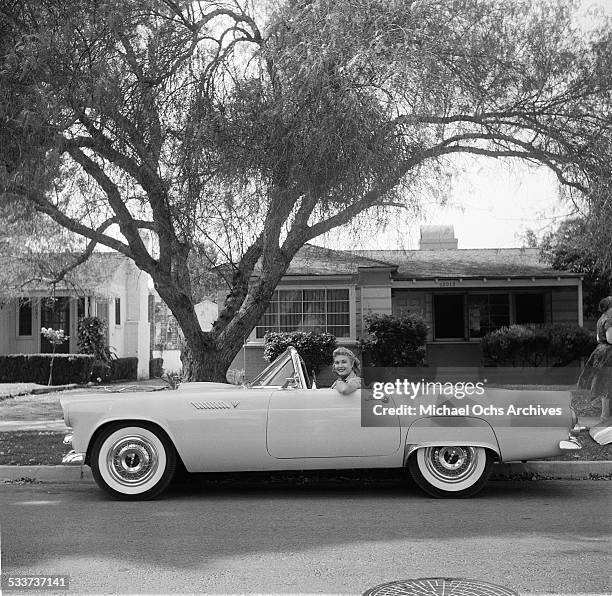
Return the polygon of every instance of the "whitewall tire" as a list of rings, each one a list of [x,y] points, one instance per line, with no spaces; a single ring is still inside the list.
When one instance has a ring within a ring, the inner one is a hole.
[[[412,453],[408,461],[408,467],[411,474],[418,486],[433,497],[461,498],[473,496],[482,489],[491,474],[493,462],[493,457],[490,451],[482,447],[462,446],[433,446],[419,448]]]
[[[92,448],[90,461],[93,475],[96,482],[101,488],[114,497],[120,499],[152,499],[161,493],[170,483],[176,469],[177,459],[174,446],[164,433],[152,425],[131,423],[118,423],[106,427],[97,437]]]

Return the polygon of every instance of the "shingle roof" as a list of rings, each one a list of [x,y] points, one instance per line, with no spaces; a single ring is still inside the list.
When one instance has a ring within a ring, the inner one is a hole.
[[[115,252],[94,252],[85,263],[79,266],[67,274],[64,280],[58,283],[55,288],[56,292],[67,291],[85,292],[100,295],[104,295],[115,274],[119,268],[129,260],[126,256]],[[11,286],[19,287],[21,292],[48,292],[51,288],[50,282],[63,267],[79,256],[67,253],[50,255],[45,260],[35,256],[30,261],[25,257],[17,262],[13,260],[9,279],[5,280],[8,285],[8,293],[15,293],[16,290],[10,290]],[[0,258],[0,267],[2,267],[2,258]]]
[[[362,250],[346,251],[358,256],[387,262],[397,266],[396,279],[426,279],[450,277],[454,278],[485,277],[495,278],[512,277],[579,277],[580,274],[556,270],[540,260],[538,248],[496,248],[494,249],[458,249],[436,250]]]
[[[308,244],[301,248],[293,259],[286,274],[290,276],[297,275],[352,275],[357,273],[359,268],[383,267],[395,269],[394,265],[372,258],[347,251],[339,251]]]

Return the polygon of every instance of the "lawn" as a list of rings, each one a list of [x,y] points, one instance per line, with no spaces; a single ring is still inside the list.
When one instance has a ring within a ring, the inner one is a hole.
[[[12,431],[10,432],[0,432],[0,465],[57,465],[61,464],[62,457],[72,448],[62,443],[65,433],[61,433],[46,431]]]

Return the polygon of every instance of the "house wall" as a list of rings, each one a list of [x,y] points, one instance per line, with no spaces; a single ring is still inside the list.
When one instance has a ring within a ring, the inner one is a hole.
[[[148,304],[148,275],[130,263],[126,265],[124,289],[126,297],[124,309],[126,317],[121,320],[126,322],[123,335],[123,343],[124,357],[138,357],[138,368],[137,373],[139,379],[149,379],[149,362],[150,358],[149,339]]]
[[[551,295],[551,317],[553,323],[563,323],[580,324],[579,318],[578,299],[579,289],[576,287],[569,287],[567,288],[555,288]]]
[[[107,341],[118,357],[135,356],[139,359],[138,374],[139,378],[148,378],[149,356],[148,297],[148,277],[127,259],[117,267],[110,282],[98,290],[96,299],[91,297],[89,314],[98,316],[107,322]],[[18,337],[18,302],[14,300],[6,302],[0,309],[0,353],[36,353],[40,352],[41,300],[49,294],[40,291],[29,293],[33,301],[32,336]],[[69,338],[69,352],[77,354],[78,297],[73,295],[70,299]],[[115,321],[115,298],[119,298],[121,315],[119,325]],[[58,292],[56,297],[67,296],[67,292]]]
[[[394,289],[392,293],[392,306],[393,314],[409,312],[421,315],[428,327],[427,347],[427,363],[432,366],[480,366],[482,362],[481,342],[477,339],[465,340],[434,340],[434,323],[433,300],[435,294],[479,292],[494,293],[509,293],[509,324],[515,323],[515,314],[514,298],[517,293],[544,292],[547,297],[545,301],[546,322],[580,324],[579,280],[564,280],[574,286],[561,286],[557,279],[553,285],[546,285],[545,280],[538,280],[527,285],[520,285],[515,279],[505,283],[489,281],[486,286],[480,281],[472,286],[463,283],[460,292],[455,285],[452,289],[439,288],[424,288],[410,289],[406,287]]]

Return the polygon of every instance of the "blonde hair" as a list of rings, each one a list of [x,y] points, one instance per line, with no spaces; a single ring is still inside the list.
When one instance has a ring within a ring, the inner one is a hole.
[[[352,362],[352,371],[359,377],[361,372],[360,361],[352,351],[345,347],[342,346],[337,348],[333,352],[333,358],[343,355],[351,358]]]

